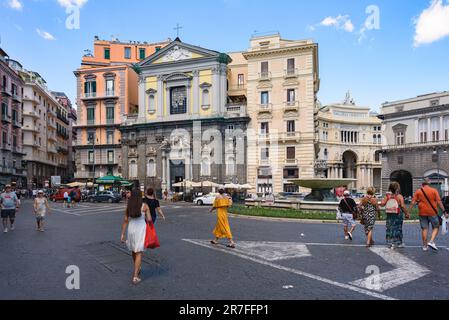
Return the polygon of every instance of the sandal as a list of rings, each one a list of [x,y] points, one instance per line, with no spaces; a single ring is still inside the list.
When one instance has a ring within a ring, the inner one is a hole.
[[[235,244],[230,244],[226,246],[229,248],[235,248]]]
[[[213,240],[209,242],[214,245],[218,245],[219,243]]]
[[[135,285],[136,285],[141,282],[141,279],[137,277],[133,277],[132,283]]]

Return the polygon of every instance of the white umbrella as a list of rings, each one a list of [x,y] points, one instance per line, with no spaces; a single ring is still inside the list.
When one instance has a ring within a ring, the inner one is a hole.
[[[227,184],[225,184],[224,187],[226,189],[240,189],[241,186],[237,184],[231,183]]]
[[[243,184],[242,186],[241,184],[241,189],[254,189],[254,187],[249,184]]]
[[[173,184],[173,187],[180,187],[191,188],[201,186],[201,184],[187,180],[186,180],[184,181],[183,181]]]
[[[204,182],[199,182],[200,186],[205,187],[215,187],[215,188],[220,186],[220,185],[211,181],[202,181]]]

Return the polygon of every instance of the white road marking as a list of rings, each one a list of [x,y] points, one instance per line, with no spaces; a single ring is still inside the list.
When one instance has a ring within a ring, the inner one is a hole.
[[[398,300],[391,297],[375,292],[351,285],[338,282],[295,269],[287,267],[257,258],[247,256],[232,249],[227,249],[221,248],[217,246],[213,246],[208,242],[204,240],[182,239],[184,241],[200,246],[214,250],[233,255],[237,256],[241,258],[274,268],[292,273],[315,280],[338,287],[360,293],[376,298],[384,300]]]
[[[238,246],[233,250],[240,253],[269,261],[277,261],[281,260],[305,257],[311,256],[311,255],[306,245],[302,244],[295,243],[281,242],[269,242],[259,241],[255,242],[243,241],[239,241]]]
[[[430,273],[430,270],[418,264],[412,260],[397,252],[388,248],[372,247],[370,250],[384,259],[388,263],[397,268],[393,270],[379,274],[379,288],[371,288],[379,292],[383,292],[393,288],[416,280],[425,276]],[[369,286],[369,278],[372,276],[351,282],[350,284],[361,287],[366,288]]]
[[[349,247],[366,247],[366,245],[360,244],[353,244],[347,243],[349,244],[330,243],[304,243],[305,245],[310,246],[330,246]],[[421,248],[423,247],[419,245],[417,246],[405,246],[404,248]],[[449,251],[449,247],[445,246],[437,246],[440,248],[445,248]],[[384,246],[380,245],[376,248],[380,248]],[[396,249],[397,251],[402,250],[400,249]]]

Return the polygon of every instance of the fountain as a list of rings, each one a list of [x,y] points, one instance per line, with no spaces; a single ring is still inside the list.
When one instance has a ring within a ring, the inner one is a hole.
[[[335,194],[331,192],[334,188],[343,186],[347,186],[352,183],[356,181],[356,179],[338,179],[316,178],[311,179],[305,179],[291,180],[289,181],[304,188],[312,189],[311,193],[304,198],[304,201],[315,202],[339,202]]]

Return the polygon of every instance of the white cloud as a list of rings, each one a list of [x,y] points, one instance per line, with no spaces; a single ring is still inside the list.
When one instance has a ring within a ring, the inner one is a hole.
[[[414,42],[414,46],[418,47],[425,44],[429,44],[449,36],[449,1],[445,6],[442,0],[432,0],[429,7],[422,12],[419,16],[414,22],[416,27],[415,31]]]
[[[80,8],[85,5],[88,1],[89,0],[57,0],[60,6],[61,6],[67,9],[67,8],[72,6],[76,6]]]
[[[40,37],[41,36],[43,39],[51,41],[56,40],[56,39],[53,35],[48,32],[44,31],[45,30],[36,29],[36,31]]]
[[[11,0],[8,2],[8,6],[13,9],[18,10],[22,10],[23,6],[23,4],[19,1],[21,0]]]
[[[355,28],[353,24],[348,15],[339,15],[335,17],[330,16],[323,19],[319,25],[327,27],[335,27],[335,28],[340,30],[340,29],[345,31],[351,33],[353,32]]]

